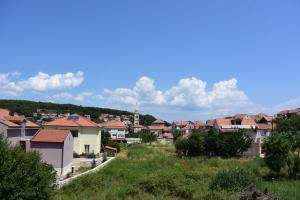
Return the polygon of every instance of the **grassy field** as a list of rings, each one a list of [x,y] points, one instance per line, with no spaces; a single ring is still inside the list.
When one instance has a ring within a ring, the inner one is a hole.
[[[209,183],[219,170],[233,168],[238,166],[257,170],[262,174],[269,173],[260,160],[256,159],[226,159],[216,158],[210,159],[202,158],[182,159],[175,157],[173,145],[138,145],[129,147],[119,154],[117,159],[111,163],[108,167],[97,173],[83,177],[64,188],[58,191],[55,197],[56,200],[91,200],[106,199],[110,200],[121,199],[159,199],[163,200],[174,199],[212,199],[216,200],[221,199],[236,199],[236,194],[228,192],[212,192],[209,188]],[[300,199],[300,181],[274,180],[269,182],[261,180],[258,186],[263,190],[266,186],[271,193],[285,200],[295,200]]]

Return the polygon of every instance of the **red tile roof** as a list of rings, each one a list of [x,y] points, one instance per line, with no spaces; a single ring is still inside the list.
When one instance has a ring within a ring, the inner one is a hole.
[[[279,112],[278,115],[281,115],[292,114],[300,112],[300,108],[295,108],[297,109],[286,110]]]
[[[10,114],[10,111],[6,109],[1,109],[0,107],[0,117],[7,116],[11,115]]]
[[[47,123],[43,125],[48,126],[73,127],[100,127],[96,123],[86,118],[76,114],[66,117],[62,118]]]
[[[118,120],[112,120],[110,121],[98,124],[99,127],[104,128],[114,128],[127,129],[127,126],[120,121]]]
[[[18,127],[18,128],[21,126],[17,124],[5,119],[6,118],[0,118],[0,123],[1,123],[9,127]]]
[[[70,133],[70,131],[66,130],[40,130],[33,138],[31,141],[34,142],[48,142],[63,143],[65,139]]]
[[[231,125],[232,123],[231,124],[231,119],[224,118],[220,118],[215,120],[216,121],[216,125],[220,127],[221,126],[227,125]]]
[[[271,130],[272,129],[272,125],[268,124],[257,124],[257,129],[262,130]]]
[[[133,128],[139,128],[143,129],[147,127],[140,125],[134,125]]]
[[[245,116],[243,119],[241,124],[244,125],[248,125],[255,126],[256,124],[255,120],[254,120],[249,116]]]
[[[189,124],[191,122],[185,121],[176,121],[178,122],[174,122],[176,126],[183,127]]]

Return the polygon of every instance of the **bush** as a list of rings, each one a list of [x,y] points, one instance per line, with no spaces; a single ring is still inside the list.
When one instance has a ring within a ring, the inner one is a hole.
[[[56,174],[52,166],[41,162],[41,158],[37,152],[25,152],[19,147],[14,146],[14,147],[8,145],[7,141],[3,139],[0,132],[0,199],[19,199],[42,200],[47,200],[52,199],[54,191],[55,185],[55,178]]]
[[[117,149],[117,152],[120,152],[120,144],[114,141],[110,140],[109,141],[107,145],[108,146],[112,147]]]
[[[202,154],[204,150],[204,144],[203,137],[198,133],[193,133],[187,138],[183,138],[181,137],[176,140],[175,145],[176,151],[179,156],[198,156]]]
[[[73,158],[80,158],[80,155],[74,152],[73,154]]]
[[[264,160],[265,160],[266,165],[272,170],[278,174],[281,170],[286,164],[290,148],[290,144],[286,138],[280,135],[273,135],[275,136],[271,136],[268,140],[264,142],[265,156]]]
[[[210,184],[210,189],[217,191],[223,191],[221,190],[229,191],[233,191],[237,192],[251,184],[253,184],[257,183],[257,178],[255,174],[250,170],[240,169],[242,168],[235,168],[237,169],[232,169],[225,171],[221,171],[217,173],[217,174]]]

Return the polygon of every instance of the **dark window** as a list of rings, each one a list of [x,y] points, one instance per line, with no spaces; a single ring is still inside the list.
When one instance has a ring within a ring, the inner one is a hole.
[[[71,133],[73,137],[78,137],[78,130],[71,130]]]
[[[85,153],[88,154],[90,153],[90,145],[84,145],[85,149]]]

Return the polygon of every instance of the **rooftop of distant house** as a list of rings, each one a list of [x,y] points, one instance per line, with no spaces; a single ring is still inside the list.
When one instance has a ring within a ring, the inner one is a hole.
[[[0,109],[0,123],[1,123],[9,127],[17,128],[21,128],[22,124],[25,123],[25,127],[28,128],[37,128],[40,126],[25,118],[25,116],[13,115],[11,115],[11,112],[9,110],[5,109]]]
[[[73,127],[98,127],[98,124],[90,120],[85,117],[81,116],[77,114],[72,114],[72,115],[55,120],[44,124],[46,126],[56,126]]]
[[[99,127],[104,128],[116,128],[123,129],[127,129],[127,126],[124,124],[119,120],[110,120],[112,121],[105,122],[98,124]]]

